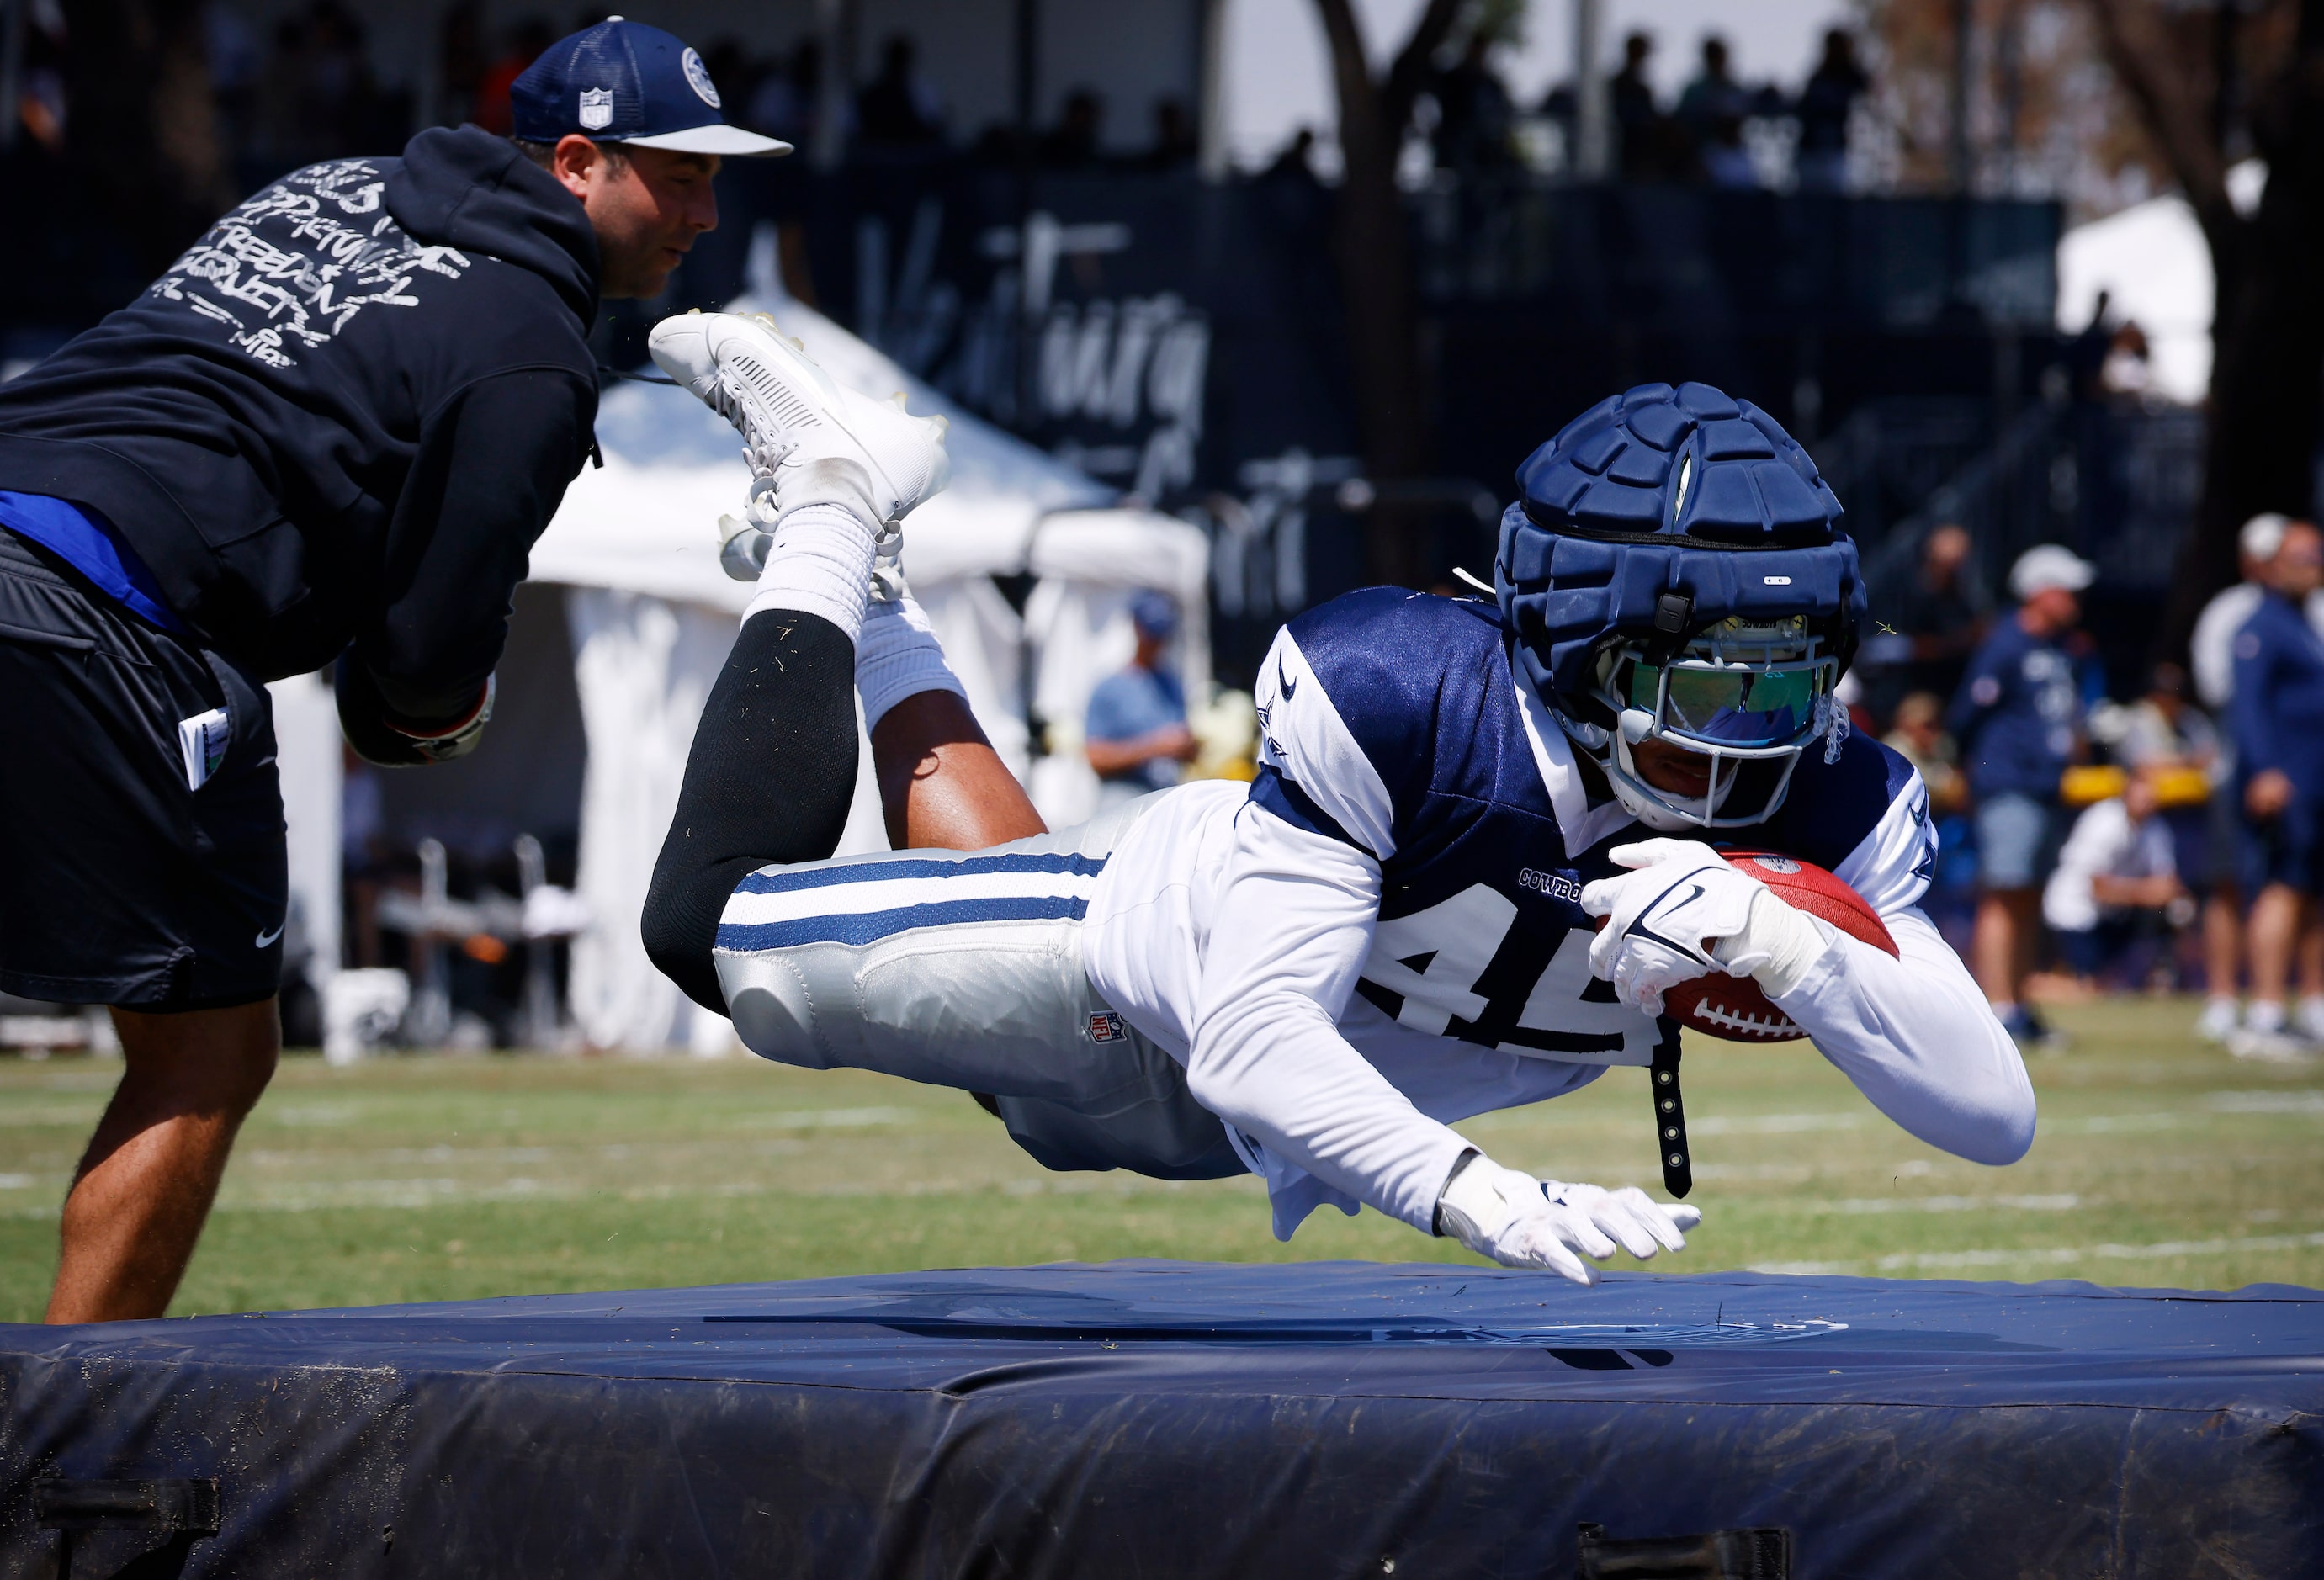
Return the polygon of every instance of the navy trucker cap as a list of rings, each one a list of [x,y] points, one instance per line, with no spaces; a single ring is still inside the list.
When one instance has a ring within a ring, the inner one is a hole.
[[[513,134],[528,142],[553,142],[567,134],[678,152],[744,158],[792,152],[792,144],[725,124],[719,95],[699,54],[667,32],[616,16],[552,43],[511,86]]]

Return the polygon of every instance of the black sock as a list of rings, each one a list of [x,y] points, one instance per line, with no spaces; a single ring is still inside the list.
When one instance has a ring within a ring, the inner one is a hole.
[[[643,913],[642,933],[649,958],[696,1003],[723,1015],[726,1009],[711,954],[724,904],[742,877],[760,867],[829,858],[844,831],[853,796],[858,758],[853,643],[839,629],[817,615],[764,610],[746,620],[708,700],[690,750],[676,814],[656,866]]]

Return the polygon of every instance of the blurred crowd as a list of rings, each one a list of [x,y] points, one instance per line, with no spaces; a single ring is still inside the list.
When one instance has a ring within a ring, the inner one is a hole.
[[[591,6],[567,17],[530,14],[504,25],[490,23],[482,0],[465,0],[444,10],[435,33],[432,69],[419,80],[391,83],[375,60],[363,20],[337,0],[313,0],[262,29],[228,0],[177,7],[158,49],[161,86],[178,82],[190,115],[204,97],[209,113],[197,140],[213,146],[216,174],[246,191],[285,171],[319,160],[396,151],[420,125],[474,122],[499,133],[510,128],[510,85],[555,38],[604,20],[608,11]],[[1052,123],[1028,140],[1006,124],[964,134],[920,65],[915,41],[900,33],[884,40],[868,78],[825,96],[822,43],[811,34],[772,54],[757,53],[732,36],[707,44],[704,60],[721,96],[750,127],[808,148],[821,140],[828,116],[851,152],[875,155],[957,151],[1031,161],[1045,169],[1168,169],[1191,165],[1197,151],[1194,120],[1185,104],[1167,96],[1150,106],[1150,133],[1139,152],[1107,152],[1132,140],[1106,137],[1107,102],[1087,87],[1065,95]],[[34,0],[26,30],[16,112],[21,130],[34,145],[58,153],[93,128],[77,124],[70,100],[89,91],[85,73],[75,73],[63,9],[52,0]]]
[[[1657,43],[1651,32],[1633,32],[1625,38],[1622,66],[1606,82],[1612,124],[1614,168],[1626,182],[1680,181],[1735,189],[1758,188],[1780,179],[1785,165],[1802,190],[1838,192],[1845,186],[1851,116],[1871,85],[1849,32],[1834,28],[1824,34],[1820,60],[1795,92],[1771,83],[1748,84],[1735,76],[1728,41],[1714,32],[1699,40],[1695,70],[1675,99],[1665,106],[1658,97],[1649,75]],[[1435,73],[1427,90],[1434,110],[1429,135],[1437,169],[1466,173],[1528,163],[1522,114],[1491,60],[1499,38],[1483,27],[1471,33],[1459,58]],[[1576,148],[1577,95],[1570,82],[1554,88],[1538,107],[1538,115],[1558,129],[1563,149]]]
[[[2324,881],[2324,538],[2313,524],[2268,513],[2246,523],[2238,539],[2242,581],[2212,600],[2193,631],[2189,665],[2156,664],[2134,702],[2111,701],[2080,608],[2095,568],[2056,544],[2030,548],[2009,568],[2005,605],[1981,582],[1969,534],[1953,524],[1931,530],[1900,584],[1874,590],[1874,627],[1842,691],[1859,727],[1877,730],[1922,772],[1940,839],[1928,909],[1966,956],[2012,1034],[2028,1047],[2058,1043],[2037,1005],[2102,990],[2199,988],[2208,996],[2200,1033],[2246,1057],[2287,1061],[2324,1049],[2324,935],[2315,905]]]
[[[362,19],[339,0],[314,0],[262,26],[229,0],[171,7],[144,76],[158,99],[182,101],[137,118],[171,121],[170,140],[208,198],[229,187],[244,191],[313,161],[398,149],[418,126],[470,122],[505,131],[511,83],[552,40],[609,14],[595,6],[564,17],[534,13],[496,25],[480,0],[462,0],[441,13],[429,69],[411,81],[381,69]],[[751,128],[810,148],[825,137],[826,118],[852,153],[888,156],[956,152],[1055,170],[1168,170],[1193,166],[1198,134],[1190,107],[1174,96],[1154,101],[1140,136],[1109,135],[1107,98],[1089,86],[1065,93],[1047,124],[1027,133],[1007,123],[962,127],[921,66],[916,41],[899,32],[881,42],[866,78],[826,95],[822,41],[811,34],[772,52],[756,51],[731,35],[707,44],[704,60],[720,93]],[[1803,189],[1839,191],[1843,184],[1852,112],[1871,85],[1848,32],[1828,32],[1820,61],[1796,90],[1739,80],[1720,34],[1702,37],[1694,73],[1672,102],[1661,103],[1648,77],[1657,41],[1645,31],[1625,39],[1622,65],[1608,78],[1617,170],[1626,181],[1692,181],[1731,188],[1764,186],[1785,161]],[[1432,69],[1422,91],[1419,124],[1438,169],[1468,173],[1544,163],[1527,126],[1556,126],[1565,149],[1573,148],[1574,89],[1565,83],[1536,106],[1520,106],[1494,62],[1522,9],[1507,8],[1506,24],[1471,27]],[[89,71],[75,71],[63,9],[55,0],[31,0],[18,73],[17,132],[51,152],[96,129],[69,101],[97,91]],[[1755,153],[1748,133],[1756,127],[1775,137]],[[1304,164],[1312,133],[1285,151]]]

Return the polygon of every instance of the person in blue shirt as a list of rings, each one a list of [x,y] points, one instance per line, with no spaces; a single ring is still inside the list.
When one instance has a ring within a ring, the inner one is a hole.
[[[2256,892],[2249,925],[2253,998],[2242,1030],[2229,1039],[2230,1051],[2242,1057],[2284,1059],[2303,1055],[2306,1046],[2284,1032],[2284,998],[2296,943],[2319,886],[2319,803],[2324,803],[2324,644],[2304,617],[2302,603],[2324,583],[2324,535],[2308,522],[2292,522],[2264,573],[2264,595],[2234,640],[2234,687],[2230,715],[2245,818],[2243,862],[2247,893]]]
[[[1974,971],[2003,1024],[2021,1044],[2047,1039],[2051,1033],[2022,1003],[2022,988],[2033,964],[2042,884],[2060,835],[2060,777],[2080,748],[2084,701],[2069,639],[2080,623],[2080,594],[2094,580],[2095,567],[2059,545],[2041,545],[2026,551],[2011,568],[2010,589],[2019,606],[1992,631],[1974,654],[1946,721],[1960,747],[1975,801],[1981,894],[1971,949]]]
[[[1180,766],[1195,757],[1198,746],[1188,726],[1184,687],[1178,676],[1165,666],[1165,657],[1178,626],[1176,604],[1163,593],[1149,591],[1139,593],[1130,605],[1138,643],[1130,666],[1100,684],[1092,695],[1085,718],[1085,750],[1102,783],[1099,811],[1179,782]]]

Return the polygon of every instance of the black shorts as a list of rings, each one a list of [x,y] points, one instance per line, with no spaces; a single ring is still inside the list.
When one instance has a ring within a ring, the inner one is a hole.
[[[48,551],[0,528],[0,990],[39,1000],[166,1011],[217,1007],[267,998],[279,986],[287,895],[285,828],[268,690],[218,655],[150,625],[107,598]],[[202,756],[208,778],[192,790],[179,724],[221,708],[227,716]]]

